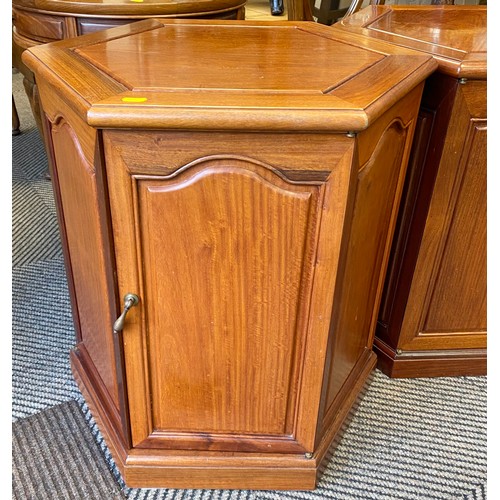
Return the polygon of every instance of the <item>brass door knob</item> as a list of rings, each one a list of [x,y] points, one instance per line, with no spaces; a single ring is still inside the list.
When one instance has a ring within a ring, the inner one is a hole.
[[[113,329],[114,333],[118,333],[122,331],[124,327],[125,318],[130,308],[137,305],[139,302],[139,298],[136,294],[129,293],[124,296],[124,308],[120,316],[116,320],[113,325]]]

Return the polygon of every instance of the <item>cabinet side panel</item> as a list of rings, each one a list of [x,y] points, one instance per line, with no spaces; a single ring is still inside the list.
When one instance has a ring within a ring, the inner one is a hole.
[[[440,161],[458,82],[455,78],[436,73],[426,80],[408,166],[394,238],[391,251],[377,325],[377,337],[395,349],[398,347],[399,335],[422,237],[433,188]]]
[[[486,82],[469,82],[459,86],[442,158],[437,175],[431,202],[401,332],[400,349],[404,350],[424,350],[486,348],[486,86]]]
[[[108,286],[106,280],[104,246],[102,239],[102,226],[98,206],[95,169],[85,155],[72,125],[67,119],[60,116],[50,126],[50,133],[54,157],[53,167],[56,171],[62,215],[64,221],[75,299],[73,306],[78,312],[80,338],[89,354],[115,406],[118,407],[118,390],[116,377],[113,368],[115,361],[111,326],[113,321],[110,315]],[[95,131],[88,130],[87,134],[93,134],[95,139]],[[92,138],[86,137],[89,143]]]
[[[486,129],[485,122],[471,123],[470,136],[464,156],[467,160],[467,165],[458,194],[446,243],[433,290],[428,310],[423,327],[423,332],[440,332],[444,331],[461,332],[486,331]],[[459,264],[461,271],[456,272]]]
[[[334,407],[333,403],[366,350],[371,349],[376,318],[387,260],[406,168],[422,87],[419,86],[403,100],[388,111],[369,129],[358,137],[360,167],[351,182],[351,212],[346,245],[343,249],[342,278],[335,293],[337,298],[333,315],[327,379],[325,389],[325,412]],[[326,424],[332,416],[328,414]]]

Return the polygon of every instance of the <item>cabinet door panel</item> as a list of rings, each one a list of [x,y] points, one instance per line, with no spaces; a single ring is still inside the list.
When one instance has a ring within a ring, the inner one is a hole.
[[[304,380],[322,371],[322,360],[317,358],[315,372],[304,377],[299,368],[306,353],[306,339],[313,324],[319,321],[314,342],[327,342],[328,326],[324,321],[332,307],[335,270],[328,262],[336,262],[343,226],[333,227],[328,238],[320,238],[320,220],[334,221],[328,212],[336,206],[341,222],[346,207],[334,205],[330,197],[340,189],[346,197],[350,150],[334,190],[327,170],[319,181],[317,172],[299,181],[287,179],[286,174],[256,160],[241,157],[221,156],[204,157],[174,171],[167,169],[165,175],[144,173],[136,166],[131,170],[124,161],[120,149],[108,144],[108,174],[120,293],[135,292],[142,298],[139,307],[130,310],[123,336],[133,446],[221,450],[303,452],[314,436],[295,430],[301,397],[304,403],[313,396],[302,391]],[[316,283],[327,296],[316,315],[309,317],[309,310],[319,304],[314,289]],[[319,251],[327,241],[330,248]],[[329,265],[324,275],[323,260]]]
[[[256,173],[246,168],[214,165],[191,169],[171,181],[138,179],[138,206],[142,231],[144,304],[147,319],[154,428],[160,430],[178,430],[284,434],[292,432],[287,414],[297,315],[301,300],[301,279],[304,266],[306,243],[311,237],[310,213],[317,201],[317,187],[296,191],[264,178],[265,172]]]

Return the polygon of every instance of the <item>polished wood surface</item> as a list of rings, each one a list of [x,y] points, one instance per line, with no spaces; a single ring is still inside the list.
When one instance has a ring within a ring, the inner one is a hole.
[[[343,19],[333,27],[337,29],[346,29],[352,32],[361,34],[371,39],[384,40],[390,43],[431,54],[436,58],[441,72],[459,77],[470,78],[486,78],[486,54],[487,48],[486,25],[487,6],[371,6]]]
[[[400,345],[401,350],[435,348],[446,348],[450,344],[455,348],[486,348],[486,316],[486,83],[477,81],[458,87],[443,154],[434,187],[408,301],[407,310],[402,326]],[[455,158],[456,151],[460,151],[459,161]],[[456,271],[460,264],[460,272]]]
[[[209,26],[183,23],[166,30],[149,30],[132,37],[84,47],[77,51],[81,56],[136,93],[144,91],[191,91],[194,82],[206,91],[222,89],[236,91],[239,95],[246,91],[278,92],[282,94],[292,91],[307,95],[328,93],[352,75],[352,61],[355,60],[360,72],[382,60],[384,56],[361,48],[319,36],[312,31],[283,26],[279,29],[273,29],[272,25],[249,26],[245,29],[238,25],[216,24]],[[189,63],[189,71],[172,72],[169,67],[156,64],[157,57],[164,52],[168,53],[171,64],[180,67]],[[342,54],[321,68],[310,54],[310,46],[314,46],[316,58],[327,60],[330,54]],[[186,55],[196,51],[199,58],[187,62]],[[148,46],[148,52],[142,54],[136,51],[137,45]],[[261,59],[250,54],[255,51],[261,54],[264,50],[267,57]],[[300,75],[296,70],[300,66]]]
[[[118,407],[118,382],[114,368],[109,362],[114,356],[113,338],[111,332],[102,325],[113,321],[114,314],[109,309],[108,298],[112,293],[106,278],[107,254],[105,239],[107,222],[102,216],[96,180],[94,149],[96,138],[96,131],[83,123],[75,115],[74,111],[63,103],[57,101],[56,93],[52,93],[57,109],[57,116],[49,125],[49,153],[52,158],[51,176],[54,180],[57,201],[64,213],[59,222],[64,225],[62,232],[66,247],[66,267],[71,276],[71,294],[73,302],[73,310],[77,312],[77,339],[83,342],[109,394],[114,405]],[[65,168],[60,166],[62,160]]]
[[[387,276],[374,346],[380,360],[379,365],[387,374],[397,377],[453,375],[474,375],[486,373],[486,48],[486,9],[482,7],[457,7],[440,8],[392,7],[371,7],[339,24],[338,29],[360,34],[367,39],[383,39],[434,54],[439,64],[438,72],[427,81],[425,89]]]
[[[24,74],[24,85],[38,128],[42,133],[42,123],[39,110],[38,91],[33,74],[24,64],[21,59],[24,50],[37,45],[84,35],[146,19],[157,18],[195,18],[244,19],[245,0],[208,0],[203,2],[188,0],[143,0],[139,2],[131,0],[100,0],[96,1],[60,0],[12,0],[12,14],[13,30],[12,34],[13,66]]]
[[[35,13],[54,14],[62,16],[77,15],[86,18],[95,18],[104,17],[138,19],[169,16],[176,17],[184,15],[211,14],[233,11],[244,6],[245,1],[239,0],[211,0],[207,2],[202,2],[191,0],[144,0],[137,2],[122,0],[13,0],[14,9]]]
[[[345,276],[339,298],[334,307],[332,318],[330,342],[328,347],[326,376],[323,386],[323,427],[327,428],[335,416],[336,402],[342,394],[345,384],[353,372],[358,361],[372,344],[377,318],[377,312],[381,297],[384,278],[390,250],[390,238],[396,222],[397,207],[391,200],[400,198],[406,173],[399,166],[407,163],[416,122],[415,118],[421,98],[421,88],[416,88],[386,113],[371,128],[358,135],[358,170],[353,176],[350,187],[356,191],[352,198],[352,206],[348,208],[352,224],[348,238],[349,246],[344,249],[340,265]],[[352,304],[358,304],[358,314],[352,314]],[[360,304],[367,304],[363,313]],[[333,332],[347,332],[343,335]],[[377,237],[367,237],[371,233]]]
[[[113,150],[113,141],[105,135],[106,155],[117,169],[108,170],[112,214],[120,239],[116,239],[118,269],[121,289],[142,289],[141,296],[158,298],[145,307],[146,328],[144,332],[129,330],[126,335],[127,373],[141,380],[146,372],[150,374],[152,412],[151,423],[147,426],[147,404],[143,408],[145,423],[134,422],[136,428],[155,428],[151,441],[175,441],[175,435],[169,436],[163,431],[204,432],[208,434],[234,434],[224,438],[228,449],[245,450],[244,435],[270,435],[262,445],[270,451],[281,446],[299,452],[306,444],[300,436],[286,444],[287,436],[295,435],[296,405],[300,368],[309,326],[304,320],[314,299],[312,278],[321,283],[321,275],[313,272],[314,258],[322,249],[317,246],[320,200],[326,203],[324,182],[314,173],[290,184],[284,169],[279,177],[267,165],[232,154],[228,157],[203,156],[181,168],[187,171],[175,175],[164,169],[131,169]],[[137,185],[137,199],[114,199],[122,193],[113,188],[143,176]],[[141,240],[136,243],[137,249],[125,248],[136,230],[130,223],[134,213],[140,214]],[[201,448],[218,449],[225,444],[215,436],[199,438]],[[138,262],[144,262],[142,276],[131,275],[132,249]],[[184,148],[191,151],[199,149],[199,141],[195,135],[188,138]],[[172,213],[172,224],[154,225],[162,213]],[[137,356],[148,342],[148,366],[143,366]],[[147,395],[147,380],[143,379],[135,391]],[[211,146],[220,152],[226,146],[226,141]],[[147,434],[133,440],[144,447]],[[197,441],[198,436],[183,435],[181,439]],[[142,408],[134,406],[133,414],[138,418]],[[133,159],[134,147],[123,152]],[[165,304],[160,313],[155,305],[159,302]],[[258,441],[247,445],[258,450]],[[246,382],[241,374],[253,374]],[[159,154],[169,154],[162,147]],[[164,363],[174,353],[171,363]],[[169,266],[162,265],[166,258]]]
[[[353,43],[350,36],[333,36],[315,23],[177,21],[148,21],[29,49],[23,57],[40,83],[40,96],[50,138],[63,233],[66,242],[79,336],[72,358],[73,371],[107,441],[128,486],[200,488],[313,489],[321,463],[375,363],[372,347],[378,304],[424,80],[437,66],[430,56],[407,57]],[[128,311],[123,332],[112,335],[112,322],[120,313],[126,293],[137,293],[140,303]],[[310,40],[322,49],[313,63],[302,47]],[[156,57],[161,47],[170,46],[171,58]],[[366,83],[376,75],[385,77],[374,86]],[[82,291],[92,287],[94,296],[81,298]],[[199,65],[200,54],[209,58],[210,64]],[[293,70],[304,61],[302,75]]]

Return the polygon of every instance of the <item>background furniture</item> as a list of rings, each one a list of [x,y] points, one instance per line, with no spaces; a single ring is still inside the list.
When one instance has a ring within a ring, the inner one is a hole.
[[[369,7],[335,25],[338,31],[361,34],[368,44],[373,40],[379,40],[433,54],[440,68],[426,83],[420,115],[382,301],[374,346],[379,358],[379,367],[393,377],[486,374],[486,7],[387,7]]]
[[[99,2],[88,0],[12,0],[13,16],[13,66],[23,73],[25,89],[40,132],[41,126],[37,88],[32,73],[23,63],[21,57],[23,50],[41,44],[86,34],[148,18],[205,18],[228,19],[244,19],[244,7],[246,0],[208,0],[201,2],[194,0],[99,0]]]
[[[298,10],[303,10],[303,15],[292,19],[311,20],[315,20],[320,24],[330,25],[338,21],[345,16],[349,16],[358,11],[366,1],[362,0],[352,0],[347,5],[340,0],[321,0],[318,8],[314,0],[305,1],[301,0],[294,0],[300,2],[293,10],[294,13]],[[435,5],[453,5],[455,0],[431,0],[429,3],[424,1],[420,3]],[[386,0],[370,0],[369,5],[384,5]],[[410,3],[415,6],[415,1]],[[398,4],[406,3],[403,1]]]
[[[14,136],[19,134],[20,132],[20,125],[19,118],[17,110],[14,99],[13,95],[12,97],[12,135]]]
[[[437,66],[430,56],[391,56],[392,46],[367,49],[317,24],[178,21],[145,21],[63,42],[32,48],[22,56],[39,81],[41,99],[78,342],[71,356],[74,374],[128,486],[314,489],[319,466],[376,361],[371,349],[382,282],[424,80]]]
[[[273,15],[279,15],[283,14],[284,10],[284,4],[283,0],[269,0],[271,13]]]

